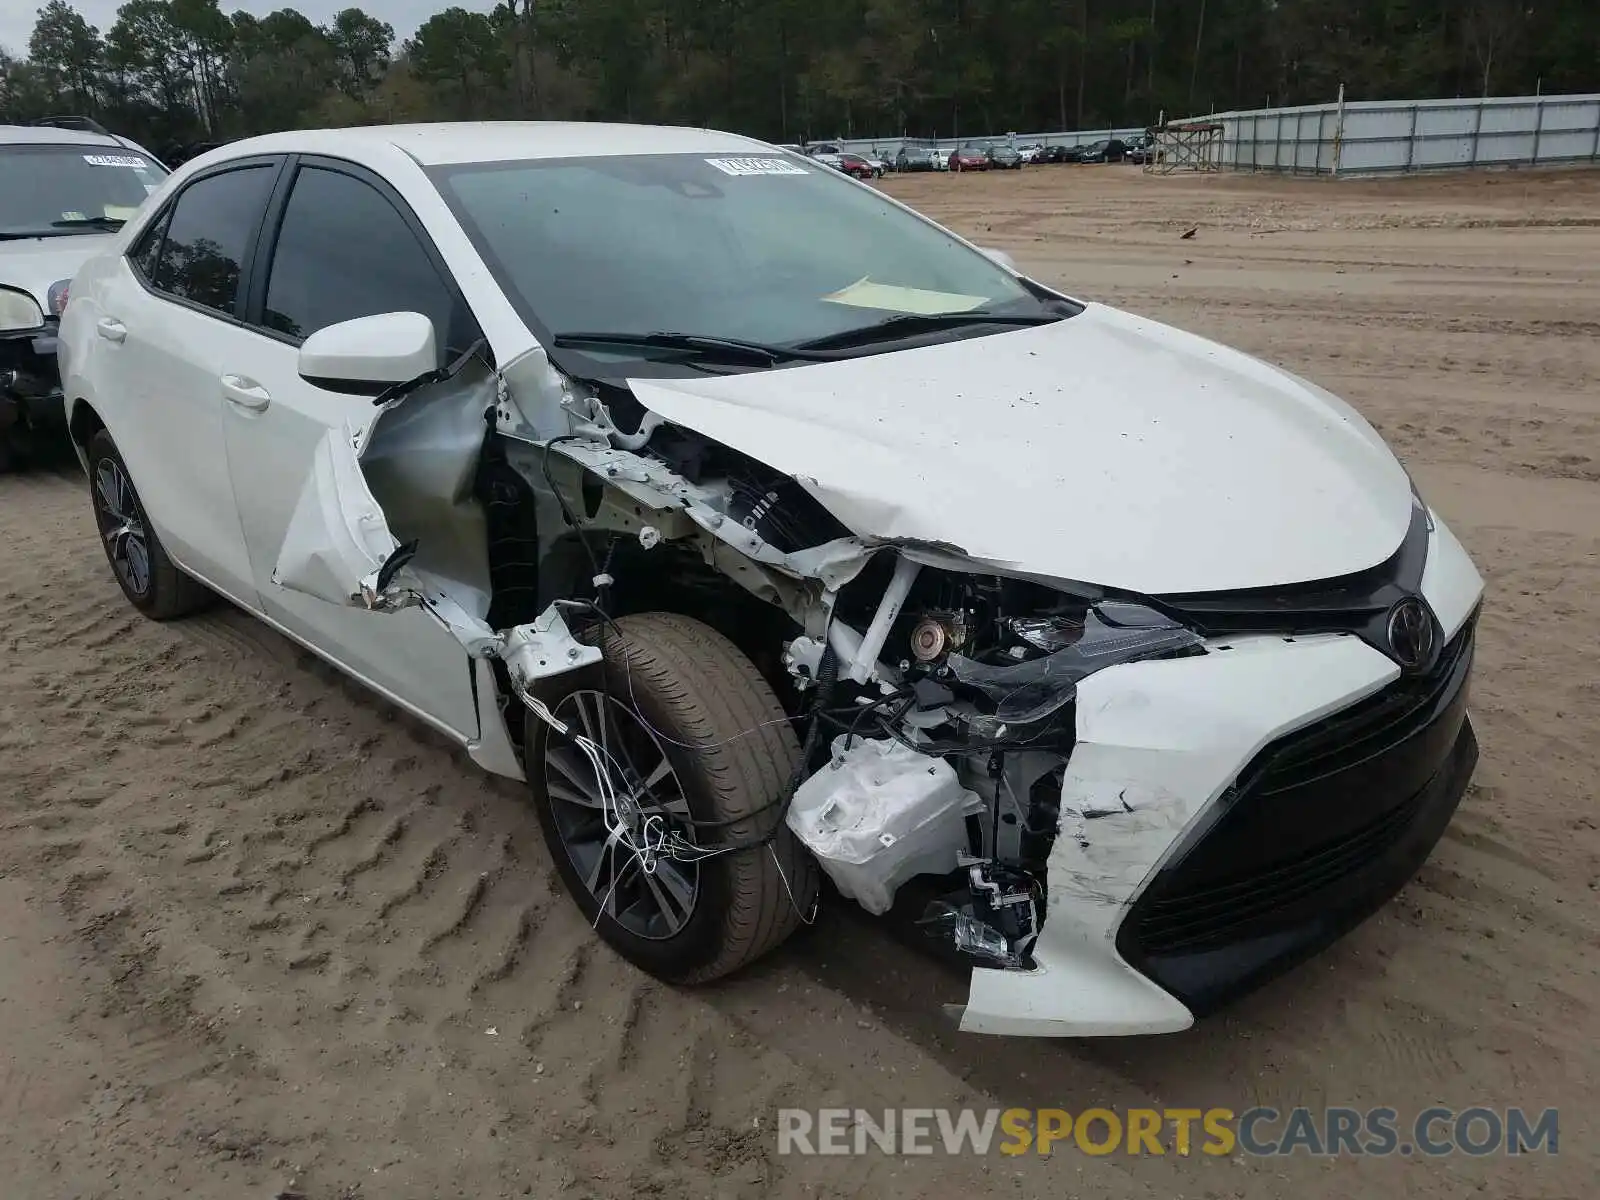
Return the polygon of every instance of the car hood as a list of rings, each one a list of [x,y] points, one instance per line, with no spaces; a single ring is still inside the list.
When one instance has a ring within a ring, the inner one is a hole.
[[[1369,568],[1392,556],[1406,534],[1413,502],[1409,477],[1373,429],[1347,404],[1307,380],[1207,340],[1103,306],[1089,304],[1081,314],[1058,323],[861,358],[708,379],[634,379],[628,385],[647,408],[793,476],[847,527],[863,537],[942,543],[998,568],[1158,595],[1253,588],[1331,578]]]
[[[84,235],[52,236],[0,242],[0,285],[26,291],[33,296],[42,309],[47,310],[49,288],[58,281],[72,278],[82,264],[113,241],[113,234],[98,232]]]

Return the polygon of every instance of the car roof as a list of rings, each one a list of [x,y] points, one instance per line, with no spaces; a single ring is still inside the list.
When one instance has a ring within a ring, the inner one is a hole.
[[[444,122],[436,123],[290,131],[236,141],[205,156],[209,162],[251,154],[278,153],[339,154],[397,148],[424,166],[528,159],[683,153],[747,153],[774,149],[767,143],[739,135],[703,129],[594,122]]]
[[[123,146],[116,138],[96,133],[52,127],[21,126],[0,124],[0,145],[66,145]]]

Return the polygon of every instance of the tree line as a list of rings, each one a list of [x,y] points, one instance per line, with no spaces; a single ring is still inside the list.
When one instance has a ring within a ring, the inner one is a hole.
[[[290,7],[263,17],[222,11],[218,0],[127,0],[107,31],[91,26],[68,0],[48,0],[22,54],[0,47],[0,120],[16,121],[65,112],[86,115],[153,146],[220,140],[283,128],[436,119],[615,119],[724,128],[784,142],[839,136],[933,135],[1148,125],[1159,116],[1331,100],[1342,83],[1353,100],[1600,91],[1600,21],[1594,0],[506,0],[487,13],[447,7],[398,44],[392,26],[354,6],[320,26]]]

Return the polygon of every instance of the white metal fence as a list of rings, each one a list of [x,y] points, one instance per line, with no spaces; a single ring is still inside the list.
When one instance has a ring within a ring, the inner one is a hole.
[[[1456,169],[1484,166],[1536,166],[1600,162],[1600,94],[1468,100],[1372,101],[1221,113],[1195,119],[1219,121],[1224,127],[1221,161],[1224,168],[1317,174],[1371,174]]]

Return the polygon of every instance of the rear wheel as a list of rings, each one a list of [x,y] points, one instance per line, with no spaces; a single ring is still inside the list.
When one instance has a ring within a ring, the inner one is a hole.
[[[171,561],[149,523],[126,466],[110,435],[103,429],[95,433],[88,446],[89,478],[95,517],[106,555],[121,589],[131,604],[153,619],[164,620],[186,615],[206,606],[213,597],[208,588],[182,572]]]
[[[751,662],[727,639],[703,623],[671,613],[628,616],[606,625],[598,636],[605,656],[602,678],[592,675],[546,701],[554,716],[596,745],[609,769],[606,785],[580,747],[531,713],[527,717],[528,774],[536,811],[556,866],[581,910],[603,939],[636,965],[670,982],[699,983],[733,972],[778,945],[812,914],[818,891],[817,866],[782,821],[799,746],[776,696]]]

